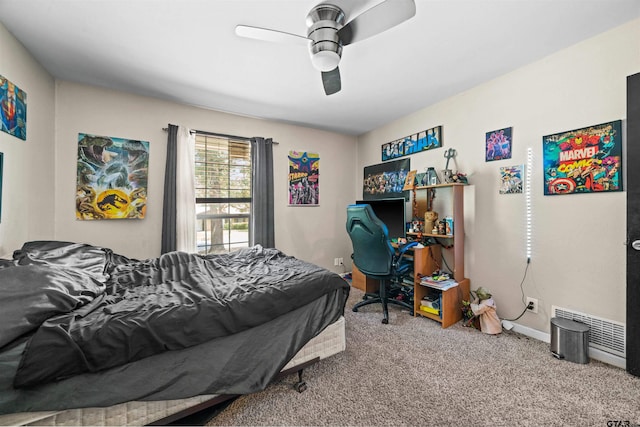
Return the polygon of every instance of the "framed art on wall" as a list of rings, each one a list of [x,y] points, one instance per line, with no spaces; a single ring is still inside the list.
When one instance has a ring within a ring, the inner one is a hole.
[[[26,93],[6,78],[0,75],[0,129],[5,132],[24,140],[26,140],[26,101],[27,97]]]
[[[0,222],[1,224],[2,212],[2,196],[3,176],[3,153],[0,152]]]
[[[290,151],[288,156],[289,162],[288,189],[289,206],[319,206],[319,154],[307,152]]]
[[[544,136],[543,143],[544,195],[554,195],[605,192],[622,191],[622,142],[621,119],[588,127]]]
[[[486,150],[486,162],[511,158],[512,148],[512,128],[510,127],[494,131],[488,132],[487,131],[485,140]]]
[[[438,126],[433,128],[414,134],[383,144],[381,148],[382,157],[382,161],[385,161],[406,156],[431,149],[442,147],[442,126]]]
[[[113,219],[144,219],[146,211],[149,158],[149,143],[145,141],[93,135],[78,133],[77,167],[76,212],[76,218],[80,220]]]
[[[363,200],[403,197],[408,201],[409,195],[409,191],[404,191],[403,189],[406,178],[410,171],[410,158],[368,166],[364,168],[363,187]]]
[[[514,165],[516,166],[500,167],[500,185],[499,194],[515,194],[523,192],[524,172],[524,165]]]

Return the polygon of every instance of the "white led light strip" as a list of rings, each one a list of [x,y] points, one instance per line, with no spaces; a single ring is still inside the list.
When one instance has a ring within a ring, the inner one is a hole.
[[[526,202],[526,250],[527,262],[529,263],[531,259],[531,254],[532,246],[531,242],[532,232],[532,218],[531,195],[531,174],[533,162],[533,157],[532,148],[528,148],[527,153],[526,180],[525,186]]]

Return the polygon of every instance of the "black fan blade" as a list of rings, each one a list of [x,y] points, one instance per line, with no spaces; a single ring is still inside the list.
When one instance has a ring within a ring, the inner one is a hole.
[[[340,91],[341,89],[341,81],[339,69],[337,66],[335,69],[327,72],[322,72],[322,79],[326,95],[331,95]]]
[[[293,43],[308,46],[310,42],[308,38],[294,34],[275,30],[243,25],[237,25],[235,29],[236,35],[243,37],[266,41],[281,43]]]
[[[344,46],[360,41],[389,29],[409,19],[414,16],[416,12],[416,8],[414,0],[387,0],[367,10],[349,22],[337,32],[340,40]]]

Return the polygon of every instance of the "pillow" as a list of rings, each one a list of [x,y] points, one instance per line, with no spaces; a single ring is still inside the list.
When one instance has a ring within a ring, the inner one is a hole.
[[[0,268],[0,335],[0,348],[22,335],[32,331],[40,326],[48,318],[58,314],[67,313],[92,301],[104,291],[104,285],[92,275],[76,269],[34,264],[21,266],[17,265]]]
[[[90,274],[96,279],[102,281],[106,281],[108,277],[106,273],[108,254],[109,250],[87,244],[57,241],[31,241],[24,244],[20,250],[14,251],[13,256],[16,263],[20,265],[30,265],[34,264],[47,265],[62,267],[71,267],[83,270],[85,273]]]

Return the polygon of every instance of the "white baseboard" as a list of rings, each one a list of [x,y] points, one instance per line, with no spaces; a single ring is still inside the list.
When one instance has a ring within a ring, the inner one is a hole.
[[[626,359],[622,357],[614,355],[592,347],[589,347],[589,357],[596,360],[618,367],[622,369],[626,369]],[[513,322],[513,331],[550,344],[550,334],[528,327]]]

